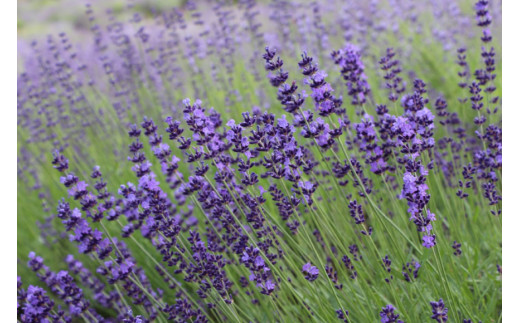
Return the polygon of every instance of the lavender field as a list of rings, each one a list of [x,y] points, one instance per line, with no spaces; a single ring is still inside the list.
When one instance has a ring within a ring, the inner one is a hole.
[[[65,0],[33,2],[18,1],[17,148],[17,322],[409,322],[502,322],[502,3],[498,0],[412,0],[298,1],[294,0],[182,1],[110,0],[85,3]]]

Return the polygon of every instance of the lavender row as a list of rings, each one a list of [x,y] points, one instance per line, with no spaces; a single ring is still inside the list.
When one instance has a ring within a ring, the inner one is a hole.
[[[469,255],[491,254],[500,275],[499,248],[467,244],[461,231],[476,215],[491,225],[482,229],[493,245],[500,245],[502,151],[499,70],[491,27],[494,19],[488,1],[480,0],[474,8],[481,49],[461,48],[451,51],[456,80],[456,97],[444,95],[427,80],[404,74],[406,54],[388,47],[375,61],[380,70],[371,70],[370,38],[374,32],[392,28],[382,23],[406,18],[414,28],[422,29],[412,3],[389,3],[395,11],[383,11],[385,4],[369,3],[369,15],[355,14],[357,25],[340,15],[341,28],[330,27],[324,17],[333,13],[327,5],[312,4],[312,29],[298,13],[302,8],[283,1],[273,2],[273,21],[287,47],[274,44],[261,51],[260,30],[253,0],[241,2],[245,23],[239,27],[232,24],[235,12],[220,4],[212,9],[218,21],[210,29],[193,2],[186,7],[201,34],[190,36],[183,12],[156,14],[157,26],[148,30],[139,14],[131,21],[137,41],[128,37],[128,30],[111,15],[107,32],[98,27],[91,6],[88,11],[96,41],[91,55],[100,61],[84,66],[64,34],[57,45],[50,37],[46,53],[34,56],[41,66],[20,75],[19,130],[22,139],[19,176],[40,192],[39,198],[51,200],[51,183],[41,183],[39,170],[54,167],[61,175],[59,182],[68,197],[50,202],[55,210],[42,234],[77,248],[60,266],[68,269],[55,272],[31,251],[28,266],[42,283],[24,288],[18,283],[18,319],[23,322],[72,321],[78,319],[90,322],[135,322],[284,321],[297,315],[298,320],[352,322],[379,318],[383,323],[424,320],[478,322],[480,315],[467,309],[479,294],[478,283],[464,277]],[[444,43],[448,55],[460,36],[450,30],[433,34]],[[237,59],[242,32],[253,49],[249,61]],[[225,93],[227,107],[208,108],[204,103],[217,93]],[[332,51],[329,37],[341,31],[348,45]],[[453,5],[448,13],[433,12],[439,21],[446,15],[461,17],[457,24],[470,24]],[[205,100],[183,99],[180,109],[171,90]],[[243,94],[253,95],[260,105],[249,108]],[[299,20],[296,36],[283,20]],[[244,84],[232,78],[245,73],[254,81]],[[47,152],[52,149],[52,163],[44,163]],[[190,63],[181,68],[176,55]],[[307,50],[293,48],[290,38]],[[398,289],[406,289],[407,296],[395,295]],[[112,150],[114,158],[105,157],[105,149]],[[125,167],[123,179],[114,170]],[[346,4],[344,16],[353,15]],[[109,103],[113,109],[97,109]]]

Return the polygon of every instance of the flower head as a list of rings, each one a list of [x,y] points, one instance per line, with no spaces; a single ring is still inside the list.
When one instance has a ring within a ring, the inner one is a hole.
[[[304,265],[303,264],[302,271],[305,275],[306,274],[305,278],[310,281],[312,282],[312,281],[316,280],[319,274],[319,270],[317,267],[313,266],[312,266],[310,262],[309,262]]]

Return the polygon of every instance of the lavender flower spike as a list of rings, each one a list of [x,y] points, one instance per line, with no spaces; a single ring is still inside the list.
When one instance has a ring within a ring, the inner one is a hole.
[[[303,273],[306,274],[305,278],[311,282],[317,279],[319,274],[319,269],[314,266],[312,266],[310,262],[303,265],[302,270]]]

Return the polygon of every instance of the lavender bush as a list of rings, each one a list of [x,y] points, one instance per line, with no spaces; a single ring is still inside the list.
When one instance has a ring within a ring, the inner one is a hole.
[[[86,5],[88,28],[31,40],[19,39],[18,112],[18,251],[17,316],[19,322],[221,322],[282,322],[294,320],[305,322],[501,322],[501,191],[502,175],[501,82],[501,3],[497,1],[346,1],[307,2],[242,0],[237,3],[189,1],[178,8],[139,10],[129,1],[122,14],[113,11],[97,12],[95,5]]]

